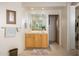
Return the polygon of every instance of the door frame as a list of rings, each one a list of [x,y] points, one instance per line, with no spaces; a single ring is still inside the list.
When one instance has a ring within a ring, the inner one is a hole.
[[[67,20],[68,18],[67,25],[68,23],[67,28],[67,50],[76,49],[75,46],[75,17],[76,13],[75,10],[76,12],[76,7],[78,7],[79,5],[79,3],[74,5],[68,4],[67,9]],[[71,31],[70,27],[73,26],[72,30]],[[70,22],[74,22],[72,23],[70,25]],[[73,11],[73,15],[72,13]],[[73,19],[72,20],[72,18],[73,18]]]
[[[49,40],[49,15],[58,15],[59,17],[58,21],[59,19],[59,45],[61,46],[62,45],[61,40],[61,12],[57,14],[49,14],[48,17],[48,40]],[[50,46],[49,45],[49,47],[50,47]],[[48,41],[48,42],[49,42],[49,41]]]
[[[76,11],[76,7],[78,7],[79,6],[79,3],[77,3],[76,5],[71,5],[71,4],[68,4],[68,6],[67,6],[67,12],[68,14],[67,14],[68,15],[67,18],[68,19],[67,22],[69,22],[67,23],[68,25],[67,25],[67,48],[69,51],[70,49],[76,49],[76,47],[75,47],[75,15],[76,15],[75,11]],[[72,29],[70,27],[74,27]],[[73,14],[72,14],[73,11]],[[72,18],[74,18],[72,19]],[[71,22],[72,22],[72,23]],[[70,24],[71,23],[71,24]]]
[[[76,6],[75,4],[75,20],[76,18],[76,8],[79,7],[79,2]],[[76,38],[75,40],[75,50],[76,48],[76,44],[79,44],[77,43],[76,42]]]
[[[50,26],[50,23],[52,20],[55,20],[55,40],[51,42],[56,42],[59,45],[59,27],[57,31],[57,26],[56,26],[56,23],[58,21],[58,26],[59,26],[59,15],[48,15],[49,19],[48,20],[49,20],[49,26]],[[51,17],[55,17],[55,19],[50,19]],[[49,29],[54,27],[49,27]],[[49,43],[50,43],[50,40],[49,40]],[[57,42],[58,39],[58,42]],[[56,17],[57,17],[57,18]],[[50,31],[50,30],[49,31]],[[51,33],[51,32],[50,32]],[[49,36],[50,36],[50,35]]]
[[[75,20],[76,18],[76,8],[79,7],[79,3],[74,6],[75,8]],[[76,48],[76,44],[79,44],[77,43],[76,42],[76,38],[75,40],[75,50]]]

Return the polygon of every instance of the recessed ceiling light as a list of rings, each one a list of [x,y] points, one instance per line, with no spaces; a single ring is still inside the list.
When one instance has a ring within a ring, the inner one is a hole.
[[[31,8],[31,10],[34,10],[34,8]]]
[[[44,10],[44,8],[41,9]]]

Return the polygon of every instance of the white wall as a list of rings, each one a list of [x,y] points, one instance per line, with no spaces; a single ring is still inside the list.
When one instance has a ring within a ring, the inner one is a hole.
[[[69,3],[68,8],[68,24],[67,22],[68,26],[68,32],[67,30],[68,36],[68,49],[76,49],[75,44],[75,20],[78,14],[79,13],[75,13],[79,11],[77,10],[76,9],[77,6],[78,8],[79,4],[79,3],[75,4],[77,5],[71,6]]]
[[[75,49],[75,8],[76,7],[72,6],[70,8],[70,19],[69,24],[70,22],[70,28],[69,26],[70,29],[70,33],[69,31],[70,35],[70,44],[71,42],[70,46],[71,44],[71,49]],[[72,14],[72,12],[73,12],[73,13]],[[72,34],[73,34],[73,35],[72,36]]]
[[[63,7],[61,13],[61,43],[62,41],[61,46],[63,46],[66,50],[67,48],[67,7]]]
[[[75,49],[75,6],[68,5],[67,10],[68,8],[67,13],[68,11],[67,16],[68,14],[67,18],[68,16],[67,25],[68,23],[67,28],[67,40],[68,44],[67,45],[68,47],[66,48],[71,49]]]
[[[22,8],[21,3],[12,3],[14,2],[10,3],[12,2],[8,3],[10,2],[4,3],[1,2],[0,4],[0,55],[8,55],[8,53],[9,49],[16,48],[20,49],[19,50],[19,54],[23,49],[24,47],[22,46],[24,46],[22,42],[23,40],[22,41],[23,37],[23,32],[21,30],[23,29],[19,29],[19,32],[15,33],[17,34],[16,37],[9,38],[5,38],[4,35],[4,29],[1,28],[2,27],[21,27],[22,15]],[[17,11],[16,12],[16,25],[12,25],[6,24],[6,9],[13,10]]]

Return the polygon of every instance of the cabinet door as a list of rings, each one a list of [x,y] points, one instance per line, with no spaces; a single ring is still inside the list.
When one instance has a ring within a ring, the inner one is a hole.
[[[25,39],[25,47],[28,48],[33,48],[34,47],[34,43],[33,38],[31,34],[30,34],[26,36]],[[27,38],[27,36],[28,36],[28,37]]]
[[[40,34],[35,34],[35,41],[34,45],[35,43],[35,48],[41,48],[42,47],[41,38]]]
[[[47,48],[48,46],[48,35],[46,34],[42,34],[42,48]]]

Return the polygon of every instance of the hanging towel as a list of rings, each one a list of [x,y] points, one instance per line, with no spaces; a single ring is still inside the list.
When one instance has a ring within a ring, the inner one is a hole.
[[[5,32],[5,37],[15,37],[16,35],[16,28],[14,27],[6,27]]]

